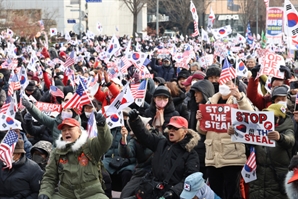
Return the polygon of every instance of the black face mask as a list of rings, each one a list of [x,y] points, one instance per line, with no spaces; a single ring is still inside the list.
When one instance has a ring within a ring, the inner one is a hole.
[[[214,82],[212,83],[214,87],[215,93],[219,92],[219,83],[218,82]]]
[[[47,164],[47,159],[46,159],[39,155],[35,154],[33,154],[32,159],[32,160],[38,164],[42,170],[45,170],[45,168]]]

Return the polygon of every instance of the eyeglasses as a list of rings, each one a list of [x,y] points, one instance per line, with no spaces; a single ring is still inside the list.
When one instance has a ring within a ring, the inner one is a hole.
[[[180,129],[173,126],[168,126],[168,129],[171,130],[178,131]]]

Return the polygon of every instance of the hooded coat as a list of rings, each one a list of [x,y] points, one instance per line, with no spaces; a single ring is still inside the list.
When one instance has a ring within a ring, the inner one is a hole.
[[[158,135],[150,133],[143,124],[143,123],[139,116],[137,119],[133,121],[129,120],[132,130],[140,143],[154,152],[154,155],[152,159],[152,173],[155,180],[159,182],[163,182],[167,176],[174,162],[178,164],[175,170],[169,180],[168,185],[163,192],[170,190],[174,192],[177,197],[179,197],[183,189],[184,181],[187,176],[191,174],[199,171],[199,159],[197,154],[194,148],[197,144],[200,138],[198,134],[192,130],[189,129],[184,139],[176,143],[171,143],[167,138],[158,136]],[[174,161],[181,156],[185,158],[178,163]],[[183,154],[188,153],[187,156]]]
[[[4,169],[4,165],[2,161],[0,161],[0,199],[35,199],[37,198],[41,180],[43,175],[43,172],[37,163],[29,159],[23,154],[18,162],[12,163],[12,169]]]
[[[195,98],[194,93],[195,95],[195,91],[200,91],[202,94],[204,99],[200,104],[205,104],[208,100],[208,98],[212,97],[214,94],[214,87],[212,83],[208,80],[203,79],[199,81],[192,85],[190,92],[190,100],[188,104],[188,110],[190,110],[189,127],[191,129],[195,131],[196,131],[197,120],[196,118],[197,110],[199,110],[199,104],[197,104]],[[206,136],[202,134],[199,142],[195,149],[199,156],[200,160],[200,167],[201,171],[204,175],[204,178],[206,178],[205,163],[205,156],[206,150],[204,142],[206,138]]]
[[[279,132],[281,137],[279,141],[276,141],[276,146],[274,147],[255,146],[257,168],[256,172],[257,178],[255,181],[250,182],[249,195],[250,199],[256,198],[261,199],[265,198],[276,199],[286,199],[287,197],[283,191],[284,181],[286,174],[288,171],[288,165],[290,164],[292,148],[295,142],[294,133],[294,127],[291,119],[288,115],[284,122],[276,127],[275,130]]]
[[[89,139],[86,131],[82,130],[82,134],[80,136],[75,142],[71,143],[62,140],[61,134],[59,138],[56,142],[57,147],[52,151],[48,165],[46,167],[46,171],[42,180],[39,195],[43,194],[52,199],[79,198],[90,199],[96,198],[101,199],[108,199],[103,190],[100,182],[98,178],[99,174],[98,167],[98,163],[111,144],[113,138],[107,125],[101,127],[97,126],[98,131],[97,138]],[[55,193],[55,188],[59,182],[58,191],[59,192]]]

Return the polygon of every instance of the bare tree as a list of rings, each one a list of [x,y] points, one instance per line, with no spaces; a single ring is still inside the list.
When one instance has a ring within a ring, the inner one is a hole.
[[[247,26],[249,21],[252,21],[255,17],[256,13],[255,12],[256,8],[256,4],[255,1],[249,0],[244,0],[240,2],[240,12],[244,14],[240,15],[240,20],[244,28],[245,30]]]
[[[163,9],[164,9],[166,14],[169,15],[170,21],[180,26],[181,27],[181,31],[184,35],[188,33],[187,32],[189,26],[193,21],[190,10],[190,1],[188,0],[161,0],[161,4]],[[195,5],[197,9],[198,15],[201,16],[205,13],[206,9],[212,1],[213,0],[192,0]]]
[[[146,4],[148,0],[122,0],[126,5],[130,11],[133,15],[133,36],[136,34],[134,34],[137,30],[137,17],[139,13]]]

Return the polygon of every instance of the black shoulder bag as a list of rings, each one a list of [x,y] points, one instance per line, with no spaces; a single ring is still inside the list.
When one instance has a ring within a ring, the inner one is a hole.
[[[171,168],[171,169],[165,179],[161,182],[156,181],[154,180],[154,176],[151,175],[153,174],[148,173],[143,177],[142,181],[138,187],[135,192],[135,194],[137,198],[146,199],[154,199],[163,195],[164,192],[167,191],[166,187],[168,186],[170,178],[176,169],[176,168],[180,162],[181,161],[188,155],[188,151],[184,152],[183,156],[178,156],[178,157]]]

